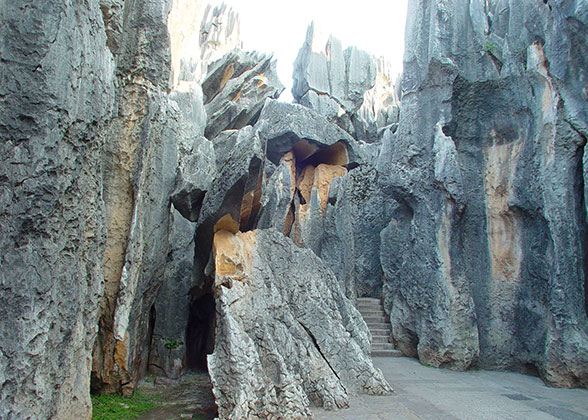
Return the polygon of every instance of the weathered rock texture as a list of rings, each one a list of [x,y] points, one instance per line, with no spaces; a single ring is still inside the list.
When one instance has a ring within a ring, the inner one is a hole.
[[[366,296],[381,297],[383,272],[380,263],[380,233],[390,220],[389,207],[393,200],[377,184],[378,174],[375,163],[379,154],[381,137],[389,130],[395,131],[398,124],[398,96],[389,67],[384,59],[375,60],[366,52],[350,47],[343,52],[339,41],[332,36],[325,40],[316,32],[315,25],[311,24],[304,44],[300,51],[295,64],[293,94],[300,104],[320,114],[349,134],[348,149],[360,156],[351,167],[362,166],[346,175],[341,173],[331,189],[323,189],[323,197],[310,193],[294,200],[292,215],[287,221],[292,225],[290,236],[300,245],[309,247],[333,269],[342,284],[348,297]],[[296,109],[295,116],[289,114],[283,121],[298,121],[304,115]],[[303,186],[312,180],[312,173],[302,170]],[[308,121],[313,113],[309,111],[302,121]],[[274,161],[272,151],[268,146],[268,156]],[[284,179],[288,172],[274,176]],[[284,183],[277,183],[282,189]],[[363,142],[375,143],[370,146]],[[275,188],[275,180],[270,187]]]
[[[205,133],[208,138],[212,139],[218,135],[221,131],[229,129],[239,129],[254,122],[262,108],[266,98],[278,98],[284,88],[277,76],[276,67],[276,61],[270,56],[261,55],[255,52],[247,52],[240,50],[234,50],[210,65],[209,72],[202,83],[205,105],[208,116],[208,122]]]
[[[115,94],[112,57],[106,46],[106,33],[97,1],[27,2],[17,1],[3,2],[0,8],[2,61],[0,65],[0,157],[0,320],[0,418],[7,420],[40,419],[90,419],[89,384],[92,348],[97,329],[98,306],[102,292],[102,256],[105,239],[101,170],[101,150],[106,141],[102,131],[112,112]]]
[[[380,57],[376,59],[376,65],[377,71],[375,85],[370,89],[365,92],[363,102],[354,120],[356,133],[357,138],[372,142],[379,141],[386,129],[396,130],[399,117],[399,94],[398,90],[399,86],[398,80],[400,75],[393,73],[391,64],[385,57]]]
[[[380,395],[391,391],[380,371],[374,368],[369,357],[369,332],[359,313],[344,296],[333,273],[309,250],[299,248],[277,231],[270,229],[235,234],[224,230],[217,231],[214,240],[215,291],[219,318],[216,335],[215,352],[209,358],[209,367],[220,418],[233,419],[311,419],[310,403],[330,408],[339,408],[348,406],[348,394],[359,391]]]
[[[380,233],[386,227],[391,216],[394,200],[378,186],[378,172],[372,163],[366,163],[343,177],[334,181],[331,187],[328,199],[320,250],[320,256],[334,272],[344,287],[346,295],[351,298],[362,297],[380,297],[382,293],[383,275],[380,259]],[[370,146],[371,152],[377,152],[378,146]],[[368,154],[370,162],[375,161],[376,156]]]
[[[322,95],[327,95],[327,99],[334,105],[326,105],[330,109],[334,109],[335,113],[326,115],[332,117],[336,116],[340,107],[345,112],[353,113],[361,107],[364,93],[375,85],[376,69],[375,62],[369,54],[354,47],[343,50],[340,41],[330,35],[326,41],[316,30],[313,22],[308,28],[305,42],[298,55],[294,65],[294,81],[292,92],[295,99],[302,103],[309,101]],[[305,101],[304,96],[311,94]]]
[[[202,15],[199,3],[147,0],[136,2],[108,1],[29,7],[24,20],[19,2],[2,8],[4,55],[2,109],[3,156],[8,164],[2,167],[2,316],[15,322],[2,324],[0,379],[2,387],[1,418],[22,419],[36,418],[79,419],[90,417],[89,388],[97,392],[132,392],[149,365],[169,376],[179,376],[187,365],[203,363],[202,354],[209,354],[214,313],[212,306],[206,315],[207,330],[192,329],[195,306],[210,307],[214,264],[207,264],[215,230],[250,230],[258,223],[265,173],[275,165],[267,157],[268,143],[275,159],[294,150],[304,167],[293,175],[301,198],[324,214],[331,181],[358,164],[361,154],[348,134],[298,105],[289,124],[267,111],[263,125],[252,127],[260,116],[262,107],[277,107],[268,98],[276,98],[283,88],[275,74],[272,58],[234,50],[211,67],[202,89],[198,81],[203,51],[220,50],[220,34],[199,33],[198,55],[191,51],[195,30],[175,27],[168,32],[168,22],[183,26],[189,17]],[[306,344],[318,358],[321,337],[336,328],[341,331],[327,357],[335,371],[312,392],[299,394],[289,407],[308,414],[308,398],[336,407],[346,404],[346,387],[382,392],[388,388],[363,353],[369,346],[367,330],[338,290],[332,274],[321,267],[316,287],[331,294],[340,314],[316,332],[317,346],[306,333]],[[229,33],[238,25],[229,12]],[[211,13],[217,21],[225,12],[223,8]],[[253,401],[261,410],[270,409],[263,401]],[[191,345],[198,347],[200,357],[190,354]],[[305,366],[302,352],[295,363]],[[313,254],[296,251],[311,259]],[[305,300],[295,293],[291,299]],[[295,303],[283,299],[279,305]]]
[[[461,369],[474,365],[491,368],[536,369],[547,382],[561,386],[588,386],[588,322],[586,316],[586,254],[585,145],[588,135],[587,76],[588,5],[585,1],[543,2],[530,1],[422,0],[409,3],[402,104],[397,136],[386,135],[378,164],[380,187],[395,199],[391,221],[382,233],[381,256],[385,277],[384,294],[393,327],[393,338],[406,354],[417,355],[424,363]]]
[[[316,111],[341,127],[360,140],[377,141],[376,118],[371,118],[368,108],[372,108],[377,116],[376,103],[384,100],[384,91],[390,87],[385,81],[387,77],[382,66],[376,67],[376,62],[370,54],[355,47],[349,47],[343,50],[340,41],[332,35],[325,39],[315,27],[312,22],[307,31],[306,39],[296,59],[294,66],[292,94],[297,102]],[[371,105],[360,111],[366,94],[371,89],[369,97]],[[386,118],[380,118],[384,124]],[[377,90],[375,85],[378,77]]]
[[[150,327],[150,313],[165,270],[170,222],[170,194],[174,187],[178,160],[177,144],[183,110],[179,105],[192,103],[190,99],[183,101],[168,92],[170,73],[170,43],[167,27],[169,5],[154,1],[142,3],[140,8],[125,4],[123,11],[126,18],[119,38],[120,48],[116,56],[118,89],[117,96],[118,112],[108,129],[109,141],[103,150],[104,168],[104,198],[106,205],[106,219],[107,239],[103,257],[105,289],[101,308],[100,329],[94,350],[92,384],[94,391],[132,393],[137,381],[147,365],[148,347],[147,337]],[[188,106],[186,112],[191,113],[192,107]],[[149,43],[142,42],[148,37]]]
[[[417,0],[410,2],[400,113],[385,65],[353,47],[343,51],[336,38],[320,43],[312,25],[296,63],[294,95],[302,105],[275,102],[282,89],[271,57],[239,51],[239,19],[226,7],[211,9],[186,0],[70,0],[38,5],[15,0],[0,6],[2,58],[0,92],[0,214],[0,418],[5,419],[89,419],[89,389],[130,394],[147,367],[175,378],[188,367],[206,367],[206,355],[215,352],[208,360],[222,418],[308,418],[310,402],[334,408],[347,405],[348,392],[386,393],[390,390],[368,359],[369,333],[346,297],[381,295],[392,322],[394,343],[405,353],[433,366],[535,369],[552,385],[588,387],[588,256],[588,158],[585,149],[588,132],[588,5],[585,1]]]
[[[331,185],[333,181],[364,162],[364,151],[359,143],[343,130],[316,112],[298,105],[268,101],[262,112],[256,127],[265,146],[268,160],[265,166],[272,167],[273,172],[267,177],[261,200],[262,208],[257,226],[262,228],[273,227],[281,231],[298,245],[312,249],[316,255],[320,255],[324,233],[324,222]]]

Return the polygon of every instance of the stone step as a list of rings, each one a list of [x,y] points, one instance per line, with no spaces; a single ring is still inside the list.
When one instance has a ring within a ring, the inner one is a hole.
[[[391,350],[395,349],[394,344],[386,342],[387,343],[372,343],[371,349],[373,350],[371,351],[378,350]]]
[[[372,342],[373,344],[378,343],[389,343],[389,335],[373,335],[372,333]]]
[[[372,332],[375,330],[389,330],[391,329],[391,325],[389,323],[381,322],[376,323],[374,322],[366,322],[368,329]]]
[[[384,311],[376,311],[370,310],[372,311],[360,311],[360,313],[365,319],[365,317],[374,316],[378,317],[382,316],[386,316]]]
[[[395,349],[396,350],[376,350],[371,352],[371,356],[374,357],[402,357],[404,356],[400,351]]]
[[[357,303],[357,307],[360,308],[373,308],[373,307],[377,308],[381,308],[382,306],[381,302],[378,300],[358,300]]]
[[[382,310],[384,309],[373,307],[375,308],[358,308],[359,312],[363,315],[363,314],[367,314],[372,313],[381,314],[386,313]]]
[[[358,302],[357,307],[360,311],[366,309],[382,309],[382,307],[381,303],[377,302],[378,303],[359,303]]]
[[[368,325],[373,323],[377,324],[378,323],[386,323],[387,321],[385,317],[364,317],[364,320]]]
[[[366,301],[358,300],[357,302],[357,306],[360,307],[381,307],[382,305],[380,301],[378,300],[374,300]]]

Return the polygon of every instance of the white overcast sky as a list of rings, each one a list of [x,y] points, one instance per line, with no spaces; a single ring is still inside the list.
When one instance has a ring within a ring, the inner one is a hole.
[[[353,45],[365,50],[376,56],[384,56],[394,63],[399,74],[402,70],[402,58],[404,47],[404,33],[408,0],[297,0],[293,1],[267,0],[228,0],[224,2],[239,13],[241,24],[241,36],[246,50],[257,50],[261,52],[273,53],[278,62],[278,74],[286,89],[281,99],[291,99],[290,90],[292,82],[292,66],[298,52],[304,41],[307,28],[312,20],[320,31],[326,35],[332,34],[341,40],[344,48]]]

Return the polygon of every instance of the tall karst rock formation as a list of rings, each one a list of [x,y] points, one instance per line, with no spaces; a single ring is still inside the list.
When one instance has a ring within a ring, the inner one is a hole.
[[[353,302],[359,296],[381,297],[392,324],[392,340],[403,353],[430,365],[461,369],[475,367],[537,371],[551,385],[588,387],[587,257],[588,253],[586,141],[588,137],[588,2],[579,0],[417,0],[409,2],[404,75],[396,89],[386,62],[354,47],[344,49],[336,37],[321,38],[312,24],[295,63],[293,105],[276,101],[282,90],[273,57],[241,50],[239,18],[228,6],[206,7],[196,0],[69,0],[51,5],[14,0],[1,4],[0,202],[0,419],[90,419],[90,392],[131,394],[147,371],[176,378],[190,369],[209,369],[220,419],[309,419],[311,404],[332,408],[347,407],[351,393],[388,394],[391,389],[369,358],[370,334]]]
[[[385,136],[378,162],[379,186],[396,201],[387,227],[381,232],[381,257],[384,274],[384,300],[391,317],[394,339],[406,354],[416,355],[426,364],[464,369],[471,365],[492,368],[537,369],[544,379],[557,386],[588,386],[588,333],[586,289],[587,245],[585,185],[587,176],[585,146],[588,135],[588,55],[588,4],[584,1],[453,1],[416,1],[409,4],[400,121],[396,136]]]
[[[89,388],[92,348],[96,335],[99,303],[103,292],[103,257],[106,239],[102,170],[102,154],[107,140],[104,134],[114,112],[116,91],[114,74],[115,62],[106,45],[107,37],[98,1],[35,2],[11,1],[0,5],[2,63],[0,67],[1,85],[0,206],[0,418],[7,419],[87,418],[90,409]]]

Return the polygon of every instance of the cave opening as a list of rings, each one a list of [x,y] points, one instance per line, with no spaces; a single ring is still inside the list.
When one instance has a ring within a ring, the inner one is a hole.
[[[213,293],[209,292],[199,296],[191,296],[189,304],[189,316],[186,331],[186,367],[190,370],[202,372],[207,372],[207,355],[213,353],[214,349],[215,321],[215,301]]]
[[[344,143],[340,142],[335,143],[327,147],[321,149],[316,145],[304,139],[301,139],[291,148],[295,158],[297,173],[300,174],[306,167],[311,166],[316,167],[322,164],[337,166],[347,166],[349,161],[348,157],[347,148]]]
[[[149,362],[152,358],[153,340],[156,323],[156,318],[157,316],[155,302],[151,307],[149,313],[149,321],[147,337],[147,347],[148,351],[147,356],[147,361],[144,374],[147,374],[149,370]]]

